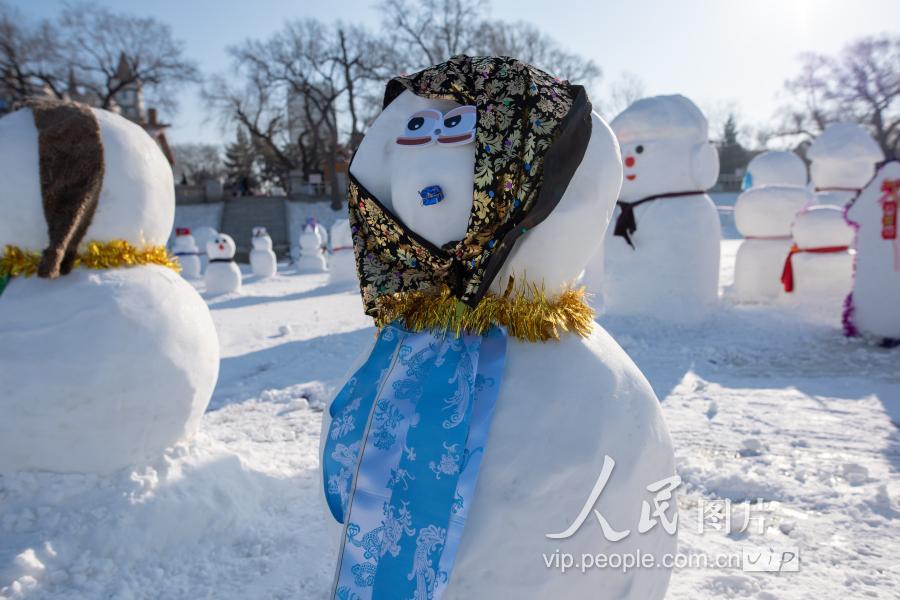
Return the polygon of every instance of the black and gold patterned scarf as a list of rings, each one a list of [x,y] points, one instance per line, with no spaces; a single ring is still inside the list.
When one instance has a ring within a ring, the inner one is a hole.
[[[385,108],[406,89],[421,97],[450,100],[477,108],[474,200],[467,231],[463,239],[437,247],[407,228],[351,175],[349,190],[349,213],[361,290],[367,314],[378,319],[383,305],[409,293],[448,293],[464,306],[477,307],[520,236],[544,220],[557,205],[583,156],[591,134],[591,106],[584,89],[512,58],[456,56],[445,62],[409,76],[397,77],[388,82],[384,100]]]

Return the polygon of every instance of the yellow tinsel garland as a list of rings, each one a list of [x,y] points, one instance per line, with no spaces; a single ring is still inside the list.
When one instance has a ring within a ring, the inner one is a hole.
[[[84,251],[78,254],[74,266],[92,269],[106,269],[145,265],[157,265],[180,271],[180,266],[176,259],[170,256],[165,246],[149,246],[140,249],[123,240],[115,240],[107,242],[90,241],[86,246]],[[41,258],[40,252],[26,251],[16,246],[8,245],[0,256],[0,277],[32,276],[36,274]]]
[[[452,332],[459,336],[462,331],[483,334],[493,325],[505,326],[510,336],[534,342],[559,339],[562,332],[570,332],[587,338],[593,326],[594,312],[585,301],[583,289],[568,289],[552,300],[547,297],[545,291],[537,285],[529,284],[515,288],[512,280],[503,296],[488,294],[473,308],[463,305],[445,287],[437,293],[421,292],[406,292],[381,297],[377,300],[378,314],[376,323],[380,328],[400,318],[411,331],[434,330]]]

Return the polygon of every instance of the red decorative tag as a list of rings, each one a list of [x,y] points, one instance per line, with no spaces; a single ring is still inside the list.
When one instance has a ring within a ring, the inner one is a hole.
[[[882,226],[882,238],[886,240],[893,240],[897,239],[897,202],[893,200],[882,202],[883,209]]]
[[[883,211],[882,222],[882,239],[889,240],[897,240],[897,219],[898,199],[900,199],[900,180],[884,180],[882,187],[883,194],[881,201]]]

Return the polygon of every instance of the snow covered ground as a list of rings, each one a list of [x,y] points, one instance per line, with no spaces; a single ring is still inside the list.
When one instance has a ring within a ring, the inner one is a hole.
[[[156,461],[109,477],[28,473],[0,478],[0,598],[133,599],[317,599],[326,597],[332,574],[334,542],[325,532],[316,470],[321,406],[374,331],[353,288],[328,286],[326,274],[299,275],[283,264],[279,276],[262,282],[246,274],[243,294],[209,299],[222,347],[222,375],[198,437]],[[747,547],[800,548],[800,572],[748,573],[739,568],[687,567],[674,571],[669,598],[753,598],[761,600],[812,598],[898,598],[900,575],[900,354],[844,339],[840,333],[839,307],[735,306],[726,301],[705,323],[693,327],[665,325],[645,320],[600,318],[601,322],[624,347],[647,376],[661,400],[675,444],[679,472],[685,483],[681,491],[680,553],[729,559]],[[723,241],[722,285],[730,284],[738,240]],[[715,514],[730,501],[732,533],[716,528]],[[748,524],[741,516],[749,506],[756,520]],[[708,511],[701,533],[697,510]],[[759,514],[765,519],[765,532],[757,532]]]

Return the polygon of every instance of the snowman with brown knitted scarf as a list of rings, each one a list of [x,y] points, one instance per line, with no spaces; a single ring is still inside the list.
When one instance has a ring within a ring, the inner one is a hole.
[[[33,469],[67,472],[108,472],[159,457],[165,449],[195,432],[217,379],[219,351],[216,334],[208,309],[194,289],[179,276],[177,263],[164,249],[174,218],[174,189],[171,169],[157,145],[140,127],[115,114],[70,102],[39,101],[0,119],[0,275],[5,284],[0,296],[0,379],[8,384],[0,398],[0,473]]]
[[[384,109],[368,130],[350,167],[349,211],[364,305],[381,330],[325,413],[322,437],[323,485],[338,548],[332,598],[521,598],[661,599],[666,593],[669,569],[614,570],[589,568],[586,573],[561,574],[554,556],[637,552],[661,557],[675,551],[673,489],[677,487],[672,446],[655,395],[639,370],[610,336],[598,326],[575,283],[597,246],[614,206],[622,178],[621,158],[613,132],[592,110],[584,90],[509,57],[460,57],[388,83]]]

